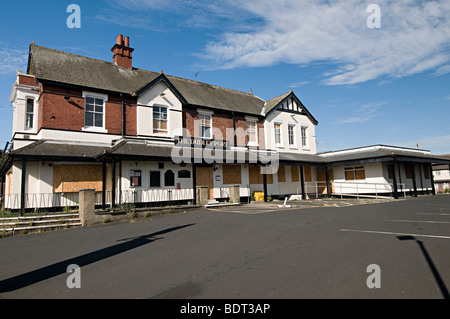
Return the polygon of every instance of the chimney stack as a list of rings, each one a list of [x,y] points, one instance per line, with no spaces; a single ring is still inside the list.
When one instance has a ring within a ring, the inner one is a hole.
[[[129,47],[129,37],[127,36],[123,37],[123,35],[119,34],[116,39],[116,43],[111,50],[113,53],[113,62],[118,66],[130,69],[132,69],[132,53],[134,49]]]

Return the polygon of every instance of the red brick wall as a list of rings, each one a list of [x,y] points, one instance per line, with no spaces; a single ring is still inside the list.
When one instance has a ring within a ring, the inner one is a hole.
[[[36,82],[36,81],[35,77],[25,76],[27,75],[20,75],[19,73],[18,78],[18,84],[33,86],[38,86]]]
[[[217,110],[214,110],[212,121],[213,131],[220,130],[222,136],[214,136],[214,138],[229,140],[230,144],[234,144],[232,133],[227,137],[227,128],[233,129],[233,121],[231,112],[221,112]],[[183,126],[190,132],[191,136],[199,137],[198,128],[194,126],[198,124],[198,113],[196,108],[188,107],[184,107],[183,112]],[[247,122],[244,115],[235,115],[235,124],[237,135],[237,146],[246,146],[248,142],[248,138],[245,133],[247,128]],[[264,149],[264,119],[259,119],[257,123],[258,133],[259,147]]]
[[[70,89],[47,84],[41,86],[41,94],[39,102],[38,129],[42,128],[46,128],[66,130],[81,131],[84,126],[84,114],[85,100],[82,95],[82,90]],[[109,95],[108,100],[105,104],[105,127],[109,134],[122,134],[122,111],[121,96]],[[136,109],[136,101],[133,99],[126,99],[126,135],[137,135]],[[70,99],[66,100],[64,95],[69,95]]]

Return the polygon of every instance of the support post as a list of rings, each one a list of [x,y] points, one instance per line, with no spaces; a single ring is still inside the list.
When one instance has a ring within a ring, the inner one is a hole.
[[[21,199],[20,212],[20,216],[23,216],[25,212],[26,208],[25,206],[25,202],[26,180],[26,160],[24,159],[22,159],[22,165],[21,170],[22,168],[21,177]]]
[[[306,200],[305,183],[304,176],[303,165],[301,165],[299,166],[300,174],[300,180],[302,192],[302,200]]]
[[[411,194],[415,197],[417,197],[418,196],[417,191],[417,185],[416,180],[415,167],[414,163],[410,163],[412,171],[413,188],[413,194]]]
[[[102,164],[102,209],[105,210],[106,208],[106,161],[103,161]]]
[[[430,175],[432,190],[432,195],[436,195],[435,187],[434,183],[434,179],[432,167],[432,163],[430,163],[429,166]]]
[[[112,187],[111,202],[111,206],[114,207],[116,203],[116,162],[114,158],[112,160]]]
[[[393,195],[395,199],[398,199],[398,189],[396,173],[396,161],[395,159],[392,163],[392,167],[393,183]],[[399,173],[400,175],[400,172]]]
[[[193,205],[197,205],[197,196],[196,179],[196,166],[193,160],[192,165],[192,180],[193,184],[192,189],[193,187]]]
[[[268,202],[267,189],[267,174],[263,174],[263,188],[264,198],[264,202]]]
[[[328,166],[326,166],[325,169],[326,181],[327,195],[330,199],[331,195],[331,190],[329,176]]]

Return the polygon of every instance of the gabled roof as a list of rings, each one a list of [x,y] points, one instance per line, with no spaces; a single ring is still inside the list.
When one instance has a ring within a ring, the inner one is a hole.
[[[115,92],[136,95],[142,94],[149,88],[162,81],[176,90],[182,102],[189,105],[198,106],[248,114],[260,115],[264,105],[264,101],[252,94],[229,89],[200,82],[168,75],[135,68],[131,69],[119,67],[113,63],[86,57],[31,44],[30,49],[28,67],[28,74],[34,74],[38,80],[68,84],[79,87],[96,89],[111,92]]]
[[[287,99],[292,98],[294,99],[296,103],[300,106],[302,110],[302,114],[306,115],[316,126],[318,122],[293,92],[291,89],[290,91],[286,93],[272,99],[266,102],[265,110],[265,114],[266,116],[275,110],[278,110],[282,112],[294,112],[298,113],[295,111],[282,109],[278,107],[283,104]]]

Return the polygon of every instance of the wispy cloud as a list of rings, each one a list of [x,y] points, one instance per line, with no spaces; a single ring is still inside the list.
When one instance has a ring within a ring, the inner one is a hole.
[[[126,26],[162,31],[175,28],[207,28],[215,30],[216,40],[208,42],[197,55],[208,62],[202,64],[209,69],[229,69],[243,67],[259,67],[287,63],[302,66],[318,63],[326,63],[329,70],[321,75],[323,83],[329,85],[350,85],[377,79],[383,80],[407,76],[430,70],[437,76],[450,73],[450,0],[423,1],[419,0],[398,1],[394,0],[376,0],[381,10],[381,29],[369,29],[366,22],[370,14],[367,10],[368,2],[357,0],[316,1],[300,0],[249,0],[245,1],[229,0],[211,0],[207,1],[193,0],[108,0],[111,10],[119,12],[124,16],[128,15],[128,19],[116,19],[106,11],[99,16],[100,21],[119,24],[126,22]]]
[[[371,120],[376,117],[383,115],[383,112],[380,111],[381,107],[387,104],[387,101],[379,101],[381,102],[376,102],[363,104],[356,108],[352,116],[344,118],[337,119],[335,124],[343,124],[360,123],[367,122]]]
[[[310,83],[309,81],[299,81],[301,82],[292,83],[289,85],[288,86],[288,87],[295,88],[301,87]]]
[[[26,63],[28,56],[28,49],[24,49],[10,46],[10,45],[0,41],[0,55],[3,59],[0,59],[0,74],[3,75],[16,73],[18,69],[25,71],[26,67],[27,67]]]
[[[446,0],[438,1],[401,1],[385,0],[377,1],[381,9],[381,29],[369,29],[366,24],[369,14],[366,10],[368,3],[355,0],[337,1],[320,1],[314,2],[303,0],[250,0],[241,3],[241,8],[258,17],[264,21],[264,25],[247,32],[229,32],[223,35],[223,40],[209,43],[204,50],[204,56],[220,68],[268,66],[282,62],[302,65],[317,61],[326,61],[335,67],[325,75],[324,83],[330,85],[343,85],[359,83],[385,76],[402,77],[434,69],[441,74],[449,72],[450,53],[448,49],[450,45],[450,2]]]
[[[393,145],[398,145],[406,147],[417,147],[417,143],[421,149],[425,149],[430,150],[434,153],[450,153],[450,133],[449,135],[431,136],[420,137],[415,140],[411,140],[403,142],[394,142]]]

